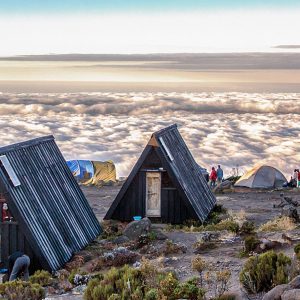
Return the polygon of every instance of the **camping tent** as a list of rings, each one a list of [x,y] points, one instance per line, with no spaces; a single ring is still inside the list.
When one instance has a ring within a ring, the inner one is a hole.
[[[85,185],[104,185],[112,182],[116,182],[116,169],[114,163],[111,161],[102,162],[98,161],[82,160],[68,160],[67,163],[71,171],[77,180],[78,181]]]
[[[287,180],[283,174],[277,169],[273,167],[264,165],[262,166],[258,166],[245,173],[235,184],[235,186],[239,187],[260,188],[267,188],[282,187],[285,182],[287,182]]]

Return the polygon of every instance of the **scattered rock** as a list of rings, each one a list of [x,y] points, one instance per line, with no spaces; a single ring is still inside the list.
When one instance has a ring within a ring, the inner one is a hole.
[[[275,287],[267,293],[264,296],[262,300],[281,300],[281,296],[283,293],[284,292],[290,289],[290,288],[289,284],[283,284]]]
[[[159,240],[164,240],[168,239],[168,236],[161,232],[161,230],[157,229],[152,229],[152,230],[155,234],[156,239]]]
[[[273,249],[280,248],[282,245],[282,243],[278,241],[273,241],[263,238],[265,239],[262,239],[260,244],[258,245],[258,249],[255,249],[258,251],[254,251],[258,253],[266,251]]]
[[[299,216],[296,208],[292,205],[287,205],[282,208],[281,215],[284,216],[291,218],[297,221],[299,221]]]
[[[113,242],[113,243],[118,245],[126,243],[128,243],[130,240],[127,236],[123,235],[121,236],[120,236],[114,239]]]
[[[142,264],[141,263],[137,261],[138,262],[136,262],[133,264],[133,268],[137,268],[136,269],[140,268]]]
[[[124,235],[126,236],[131,240],[135,240],[141,235],[149,233],[149,232],[151,228],[151,221],[147,218],[143,218],[142,220],[138,221],[133,221],[127,225],[123,232]]]

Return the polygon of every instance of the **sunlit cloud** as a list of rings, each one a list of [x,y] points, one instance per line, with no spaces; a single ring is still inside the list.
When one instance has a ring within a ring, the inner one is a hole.
[[[176,122],[183,136],[199,164],[208,167],[221,163],[228,174],[236,165],[243,171],[258,163],[269,163],[275,165],[288,175],[300,160],[300,94],[256,94],[234,93],[110,93],[66,94],[0,94],[0,134],[4,137],[1,141],[1,146],[40,136],[52,134],[54,135],[66,159],[77,158],[106,160],[111,159],[115,161],[119,176],[127,175],[143,149],[152,132]]]

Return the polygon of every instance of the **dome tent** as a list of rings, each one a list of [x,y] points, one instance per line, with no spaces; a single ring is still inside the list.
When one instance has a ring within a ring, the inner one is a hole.
[[[245,173],[235,184],[236,187],[262,188],[271,188],[282,187],[285,182],[287,182],[287,180],[283,174],[277,169],[271,166],[261,165],[263,166],[258,166]]]
[[[111,161],[102,162],[98,161],[82,160],[69,160],[67,162],[68,166],[78,182],[82,183],[84,185],[95,185],[100,186],[109,184],[116,181],[116,169],[114,163]]]

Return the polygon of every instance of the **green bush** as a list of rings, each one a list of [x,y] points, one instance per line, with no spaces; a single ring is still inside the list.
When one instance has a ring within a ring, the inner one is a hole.
[[[239,231],[239,224],[233,220],[231,219],[226,219],[216,224],[211,224],[206,226],[205,229],[205,230],[210,231],[216,231],[227,230],[236,233],[240,232]]]
[[[204,298],[205,292],[204,290],[198,287],[199,283],[199,279],[197,278],[192,278],[190,279],[184,283],[180,284],[175,291],[176,299],[183,298],[183,299],[196,300],[201,300]]]
[[[44,270],[37,270],[31,277],[30,275],[29,281],[34,284],[38,284],[42,286],[48,286],[52,284],[53,280],[50,273]]]
[[[159,293],[163,296],[167,297],[168,300],[174,300],[177,298],[175,293],[179,285],[179,282],[172,273],[168,273],[166,277],[162,280],[161,281],[159,287]]]
[[[158,293],[157,289],[153,289],[153,288],[151,289],[147,292],[145,296],[145,300],[158,300]]]
[[[18,281],[12,281],[1,284],[0,285],[0,295],[5,298],[3,299],[12,300],[40,300],[44,298],[45,296],[45,292],[41,285],[35,283],[20,281],[16,280]]]
[[[139,300],[143,296],[143,292],[140,288],[143,284],[143,278],[140,270],[135,269],[131,268],[126,265],[120,269],[112,268],[104,275],[103,279],[93,279],[89,282],[87,287],[85,291],[84,298],[87,300],[106,300],[113,296],[111,295],[118,294],[121,300]]]
[[[294,251],[298,260],[300,260],[300,244],[296,244],[298,245],[296,245],[295,244]]]
[[[246,235],[249,234],[253,234],[255,231],[255,226],[254,222],[247,221],[243,223],[240,229],[240,234]]]
[[[291,259],[282,253],[277,254],[273,250],[254,257],[250,257],[246,262],[240,274],[240,281],[248,293],[267,292],[275,286],[280,284],[284,284],[288,282],[288,268],[291,264]]]
[[[260,243],[260,242],[256,237],[251,235],[252,236],[249,236],[245,237],[244,241],[245,253],[250,254],[248,253],[253,252]]]

